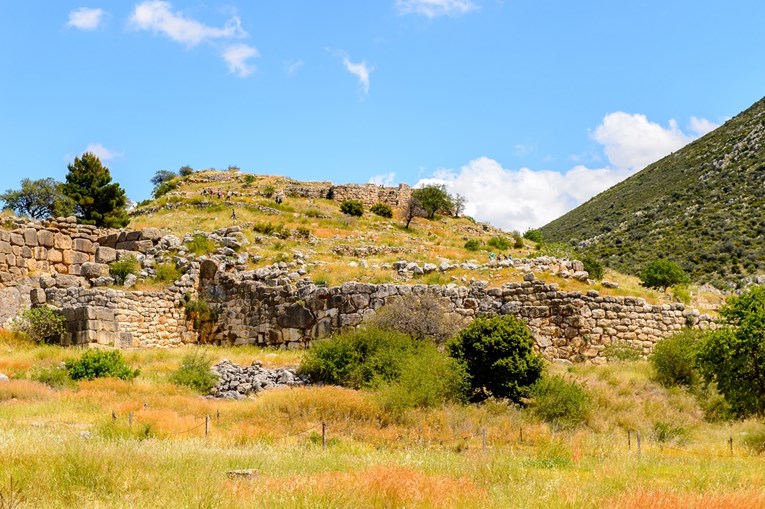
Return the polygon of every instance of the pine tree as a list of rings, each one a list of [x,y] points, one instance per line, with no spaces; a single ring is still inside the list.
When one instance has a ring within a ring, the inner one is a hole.
[[[129,222],[126,208],[127,198],[125,192],[118,183],[112,183],[110,172],[93,153],[86,152],[79,158],[75,158],[74,162],[68,166],[69,172],[66,176],[66,182],[63,186],[63,192],[75,202],[75,213],[80,223],[104,227],[118,228],[126,226]]]

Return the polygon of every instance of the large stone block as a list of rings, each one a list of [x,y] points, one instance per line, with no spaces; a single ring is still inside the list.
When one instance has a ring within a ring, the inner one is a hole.
[[[0,253],[4,253],[8,254],[12,253],[11,245],[10,242],[6,241],[0,241]]]
[[[28,246],[33,247],[38,245],[37,234],[37,230],[33,228],[27,228],[23,230],[24,243]]]
[[[15,232],[11,232],[10,235],[10,243],[15,246],[20,246],[24,245],[24,239],[23,235],[20,234]]]
[[[109,266],[105,264],[89,262],[84,262],[80,268],[80,275],[89,279],[94,279],[100,277],[104,277],[109,275]]]
[[[59,249],[64,250],[70,250],[72,247],[72,239],[67,235],[60,233],[56,233],[55,236],[54,246]]]
[[[89,256],[85,253],[77,251],[65,250],[63,253],[63,260],[64,264],[70,265],[75,264],[81,264],[85,262],[89,261]]]
[[[90,254],[95,254],[97,245],[87,239],[83,238],[74,238],[73,241],[73,250],[82,252]]]
[[[39,245],[45,247],[53,247],[55,243],[55,238],[54,233],[48,230],[41,230],[37,232],[37,240]]]
[[[97,248],[95,255],[96,255],[95,259],[96,263],[106,263],[106,264],[114,262],[116,260],[117,256],[116,250],[113,248],[101,246]]]

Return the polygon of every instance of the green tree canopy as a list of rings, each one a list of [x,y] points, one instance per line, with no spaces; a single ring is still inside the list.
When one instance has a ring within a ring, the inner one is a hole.
[[[646,287],[666,291],[666,288],[677,284],[689,282],[689,277],[682,268],[677,263],[664,259],[658,259],[649,263],[640,274],[641,284]]]
[[[731,298],[719,311],[726,327],[705,334],[696,357],[702,375],[707,382],[715,382],[735,414],[742,417],[749,415],[765,415],[765,287],[758,286],[741,295]]]
[[[52,216],[56,217],[70,215],[73,210],[73,203],[63,192],[61,183],[52,178],[33,180],[26,178],[21,181],[21,190],[8,190],[0,196],[0,200],[9,208],[19,215],[25,215],[35,219],[41,219]]]
[[[419,204],[424,211],[428,219],[434,219],[436,212],[444,211],[451,214],[454,207],[452,198],[446,190],[445,185],[427,185],[421,188],[412,190],[412,196]]]
[[[64,193],[75,202],[74,210],[79,222],[85,224],[117,228],[126,226],[130,221],[125,208],[127,201],[125,192],[118,183],[112,183],[109,169],[103,166],[98,158],[94,154],[86,152],[79,158],[75,158],[74,162],[67,167],[69,171],[66,177],[66,182],[63,186]]]
[[[525,322],[509,315],[488,317],[479,316],[447,345],[450,355],[459,361],[465,366],[473,393],[471,399],[480,400],[490,396],[509,399],[515,402],[520,402],[522,398],[529,396],[531,387],[542,375],[544,362],[540,355],[533,351],[534,340]]]

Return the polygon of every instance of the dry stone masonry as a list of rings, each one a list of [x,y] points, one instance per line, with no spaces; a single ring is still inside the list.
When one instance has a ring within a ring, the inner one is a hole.
[[[547,358],[576,362],[605,363],[604,348],[618,341],[650,352],[655,342],[687,326],[706,328],[714,326],[711,318],[677,304],[656,306],[638,298],[600,296],[597,291],[570,292],[536,279],[532,271],[546,271],[569,277],[580,277],[581,263],[544,258],[532,260],[497,261],[528,272],[524,281],[491,288],[480,282],[468,286],[346,283],[337,287],[320,286],[308,280],[302,258],[251,271],[245,270],[249,255],[237,253],[237,248],[246,242],[238,226],[200,234],[212,239],[220,248],[212,255],[197,257],[186,251],[184,241],[154,228],[137,231],[108,231],[75,224],[73,217],[37,222],[11,217],[0,231],[0,324],[6,323],[27,308],[45,303],[60,309],[68,320],[67,344],[107,347],[170,347],[207,341],[223,344],[302,348],[343,328],[359,326],[374,316],[382,306],[407,296],[436,300],[466,324],[478,314],[512,314],[527,321],[539,349]],[[133,256],[141,263],[141,277],[152,277],[156,263],[172,258],[185,274],[164,291],[131,291],[113,286],[108,264],[128,256]],[[187,314],[186,307],[190,300],[205,300],[211,311],[202,324]],[[394,270],[417,270],[405,261]],[[449,270],[432,264],[419,270]]]

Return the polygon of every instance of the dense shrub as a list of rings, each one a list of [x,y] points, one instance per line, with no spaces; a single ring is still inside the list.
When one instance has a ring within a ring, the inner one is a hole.
[[[568,429],[577,427],[585,422],[591,409],[591,398],[583,386],[575,382],[566,380],[559,376],[544,376],[533,385],[531,392],[532,401],[530,406],[533,413],[543,420],[560,429]]]
[[[541,231],[538,229],[533,229],[529,228],[524,232],[523,237],[533,242],[542,243],[543,241],[543,237]]]
[[[140,370],[137,369],[133,370],[130,366],[126,364],[121,352],[117,350],[109,351],[92,349],[86,351],[79,359],[75,360],[66,361],[65,365],[72,380],[91,380],[96,378],[111,377],[127,380],[131,380],[137,376]]]
[[[295,229],[295,236],[302,239],[309,239],[311,234],[311,233],[310,229],[306,227],[300,226]]]
[[[179,182],[175,180],[171,180],[162,182],[153,189],[152,194],[153,198],[157,199],[172,191],[177,189],[179,186]]]
[[[575,260],[579,256],[571,245],[564,243],[559,243],[554,243],[538,244],[538,254],[541,256],[549,256],[561,259]]]
[[[171,283],[179,279],[182,275],[175,262],[170,262],[160,263],[156,265],[155,270],[155,280],[168,283]]]
[[[192,253],[197,256],[207,255],[213,252],[218,248],[215,242],[204,235],[200,234],[195,234],[190,241],[185,243],[184,246]]]
[[[370,208],[371,212],[379,216],[386,218],[392,218],[393,212],[391,206],[387,204],[383,203],[376,203]]]
[[[666,288],[681,283],[689,283],[689,278],[683,269],[677,263],[664,259],[659,259],[651,262],[644,268],[640,275],[641,284],[646,287],[666,291]]]
[[[517,232],[516,231],[513,235],[514,240],[513,247],[515,249],[521,249],[525,247],[525,242],[524,244],[523,237]]]
[[[355,200],[345,200],[340,204],[340,209],[343,213],[351,216],[355,216],[359,217],[363,215],[363,205],[361,201]]]
[[[217,382],[218,378],[215,373],[211,370],[212,360],[207,354],[196,349],[195,351],[184,356],[180,367],[170,375],[170,382],[189,387],[194,390],[203,394],[208,394]]]
[[[376,388],[382,384],[396,381],[400,376],[404,361],[413,354],[418,347],[418,341],[403,333],[375,328],[346,331],[330,338],[315,342],[305,354],[300,367],[301,372],[310,376],[317,381],[354,388]]]
[[[488,241],[487,245],[495,248],[495,249],[503,251],[509,249],[511,245],[508,239],[504,237],[493,237]]]
[[[439,185],[431,184],[412,190],[412,198],[421,210],[426,218],[433,219],[436,213],[443,212],[451,215],[454,205],[453,198],[446,190],[445,185]]]
[[[699,345],[700,331],[687,329],[668,338],[662,340],[657,343],[652,354],[649,359],[655,371],[655,377],[658,382],[665,387],[679,386],[694,387],[700,379],[696,363],[696,356]]]
[[[584,256],[581,260],[584,266],[584,270],[588,272],[590,277],[595,280],[602,280],[604,276],[605,271],[604,264],[596,258],[589,256]]]
[[[199,330],[203,323],[217,320],[217,313],[214,308],[210,307],[204,298],[194,299],[189,298],[187,293],[184,305],[186,317],[188,320],[192,320],[194,329]]]
[[[193,168],[187,165],[184,166],[183,166],[179,169],[178,173],[181,177],[185,177],[190,175],[194,172]]]
[[[480,248],[481,244],[481,242],[477,239],[470,239],[464,244],[464,248],[468,250],[469,251],[476,251]]]
[[[110,274],[118,284],[123,284],[128,275],[137,275],[141,269],[140,264],[134,256],[128,255],[117,261],[111,263],[109,267],[110,271]]]
[[[512,316],[497,316],[489,317],[479,316],[467,327],[460,332],[448,345],[450,355],[465,365],[470,384],[472,400],[481,400],[491,396],[508,399],[517,402],[528,396],[531,386],[540,378],[543,368],[543,361],[541,356],[533,351],[534,341],[528,328],[524,322]]]
[[[69,375],[68,371],[65,367],[57,366],[49,366],[45,367],[38,367],[33,370],[30,375],[30,379],[50,386],[54,388],[61,388],[73,385],[73,382]]]
[[[765,363],[765,286],[755,286],[746,293],[730,298],[719,312],[725,327],[714,331],[705,333],[699,345],[697,356],[697,364],[705,381],[710,383],[714,382],[729,404],[733,413],[738,416],[759,415],[765,414],[765,372],[762,368]]]
[[[275,194],[276,190],[274,186],[272,185],[268,185],[266,186],[265,186],[262,193],[266,198],[270,198]]]
[[[468,389],[467,377],[463,367],[453,359],[438,351],[436,347],[428,342],[420,345],[418,349],[402,363],[401,372],[396,381],[383,386],[380,391],[380,398],[383,408],[397,414],[409,408],[418,407],[433,407],[448,402],[464,402]]]
[[[60,343],[62,337],[66,332],[66,319],[60,312],[45,305],[34,308],[25,311],[18,317],[13,320],[10,325],[12,330],[24,334],[36,343]]]

